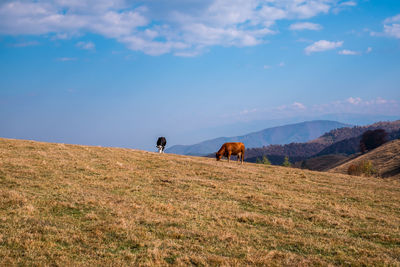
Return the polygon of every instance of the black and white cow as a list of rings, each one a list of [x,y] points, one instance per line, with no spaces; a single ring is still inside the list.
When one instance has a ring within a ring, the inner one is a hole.
[[[156,147],[158,148],[158,152],[160,153],[164,153],[164,150],[167,142],[165,137],[159,137],[157,141],[157,145]]]

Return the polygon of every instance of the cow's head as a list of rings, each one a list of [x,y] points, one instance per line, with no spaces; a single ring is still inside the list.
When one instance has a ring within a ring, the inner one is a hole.
[[[217,152],[216,155],[216,160],[218,161],[222,158],[222,154]]]

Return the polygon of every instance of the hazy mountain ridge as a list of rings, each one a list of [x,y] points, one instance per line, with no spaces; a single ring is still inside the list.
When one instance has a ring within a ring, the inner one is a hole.
[[[320,137],[306,143],[294,143],[283,145],[272,145],[259,148],[248,149],[246,152],[246,160],[250,162],[255,162],[257,158],[261,158],[264,156],[277,159],[277,155],[280,159],[271,164],[280,164],[285,156],[288,156],[290,161],[293,163],[300,160],[304,160],[325,155],[338,154],[350,155],[355,153],[360,152],[359,142],[363,133],[368,130],[385,129],[388,133],[388,140],[397,139],[400,135],[400,120],[390,122],[379,122],[365,126],[358,126],[341,128],[332,130],[324,134]]]
[[[221,137],[204,141],[200,143],[192,145],[176,145],[166,149],[166,153],[171,153],[189,155],[207,155],[218,150],[223,143],[228,142],[243,142],[247,148],[265,147],[272,144],[276,145],[276,144],[280,145],[292,143],[302,143],[316,138],[333,129],[349,126],[350,125],[334,121],[325,121],[320,120],[316,121],[311,121],[274,127],[240,136],[228,137]]]
[[[398,130],[400,127],[400,119],[395,121],[391,121],[377,122],[369,125],[363,126],[346,127],[342,128],[335,129],[324,134],[320,137],[314,140],[310,141],[314,143],[331,144],[347,139],[357,137],[363,133],[368,130],[385,129],[389,133]]]
[[[250,133],[260,131],[260,125],[262,125],[265,129],[279,126],[299,123],[307,121],[325,120],[341,122],[346,124],[363,126],[364,125],[370,125],[379,121],[394,121],[398,119],[398,116],[392,116],[372,114],[334,113],[320,115],[315,113],[311,116],[297,116],[288,118],[272,119],[260,119],[247,121],[243,121],[227,124],[222,124],[211,127],[197,129],[190,131],[180,133],[176,140],[188,140],[187,136],[193,136],[195,141],[188,143],[196,144],[205,140],[210,140],[218,136],[226,136],[226,133],[231,133],[230,136],[241,136]]]

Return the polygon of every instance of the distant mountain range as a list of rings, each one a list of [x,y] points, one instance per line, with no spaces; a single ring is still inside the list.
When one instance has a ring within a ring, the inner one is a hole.
[[[176,135],[174,135],[174,145],[177,144],[175,140],[179,140],[180,144],[193,144],[212,139],[221,136],[227,136],[227,132],[231,136],[239,136],[258,131],[263,129],[309,121],[322,120],[336,121],[351,125],[359,125],[357,126],[369,125],[379,121],[393,121],[399,119],[399,116],[391,116],[375,114],[365,114],[343,113],[319,114],[318,113],[308,116],[299,116],[283,118],[267,119],[261,119],[245,121],[240,121],[233,123],[221,124],[212,126],[205,128],[198,128],[188,131],[183,131]]]
[[[273,144],[283,145],[283,144],[307,142],[314,139],[331,130],[334,129],[351,126],[352,125],[341,123],[336,121],[320,120],[316,121],[311,121],[275,127],[269,128],[256,132],[250,133],[245,135],[230,137],[222,137],[204,141],[200,143],[192,145],[176,145],[166,149],[166,153],[172,153],[186,155],[197,155],[201,156],[215,153],[224,142],[243,142],[247,148],[264,147]]]
[[[388,139],[393,140],[400,137],[400,120],[389,122],[380,122],[369,125],[363,126],[346,127],[332,130],[315,139],[305,143],[294,143],[283,145],[272,145],[264,147],[248,149],[245,154],[246,156],[245,160],[251,162],[256,162],[257,158],[261,159],[263,156],[267,156],[270,160],[272,164],[280,165],[283,161],[286,155],[292,163],[298,162],[297,166],[314,170],[324,170],[336,164],[338,160],[342,160],[350,155],[360,152],[360,145],[361,135],[368,130],[384,129],[388,134]],[[333,156],[327,157],[327,155],[341,155],[341,157]]]

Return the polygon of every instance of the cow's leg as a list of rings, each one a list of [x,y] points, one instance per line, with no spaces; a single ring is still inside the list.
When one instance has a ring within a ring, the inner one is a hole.
[[[231,152],[228,152],[228,164],[230,162]]]
[[[161,146],[157,146],[159,154],[160,153],[162,153],[162,147]]]
[[[238,153],[237,156],[237,162],[239,162],[241,157],[241,153]]]

